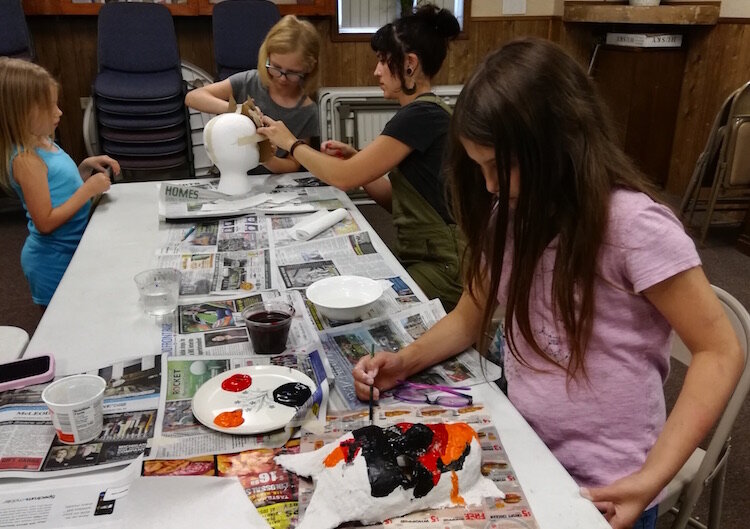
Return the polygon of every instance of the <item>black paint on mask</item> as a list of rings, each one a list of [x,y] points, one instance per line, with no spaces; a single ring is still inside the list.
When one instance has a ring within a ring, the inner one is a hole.
[[[386,497],[399,486],[407,490],[412,489],[415,498],[423,497],[434,488],[433,471],[437,470],[441,473],[461,469],[466,458],[470,452],[469,443],[460,457],[446,465],[442,463],[440,457],[436,458],[436,469],[429,469],[418,459],[430,449],[435,435],[429,427],[423,424],[413,424],[404,430],[397,425],[383,429],[375,425],[371,425],[352,431],[353,439],[345,441],[341,444],[346,450],[345,461],[350,464],[361,448],[367,467],[372,497]]]

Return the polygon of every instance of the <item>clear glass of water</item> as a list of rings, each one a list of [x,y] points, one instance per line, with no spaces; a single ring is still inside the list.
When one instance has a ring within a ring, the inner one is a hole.
[[[152,269],[141,272],[134,277],[135,282],[138,286],[141,302],[146,313],[157,318],[173,313],[177,307],[179,292],[180,271],[174,268],[160,268],[156,269]]]

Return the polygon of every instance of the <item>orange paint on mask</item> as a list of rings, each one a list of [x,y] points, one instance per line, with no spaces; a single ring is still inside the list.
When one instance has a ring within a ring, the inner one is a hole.
[[[459,494],[459,485],[457,473],[455,471],[451,471],[451,475],[452,487],[450,497],[452,503],[454,504],[465,505],[465,500]]]
[[[344,460],[345,456],[345,450],[342,446],[338,446],[328,455],[324,461],[324,465],[327,467],[332,467],[339,463],[339,462]]]
[[[356,447],[353,454],[350,455],[351,447],[353,445],[354,439],[350,439],[345,441],[344,441],[329,454],[324,461],[324,465],[329,468],[337,465],[340,461],[344,460],[349,464],[359,452],[360,448]]]
[[[441,459],[443,464],[447,465],[460,458],[466,449],[466,446],[471,444],[472,437],[478,439],[476,432],[466,423],[450,423],[444,425],[447,431],[447,442],[441,455]]]

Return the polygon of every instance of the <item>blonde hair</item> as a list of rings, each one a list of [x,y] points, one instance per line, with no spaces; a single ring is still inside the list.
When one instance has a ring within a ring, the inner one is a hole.
[[[11,157],[15,149],[19,152],[34,152],[30,116],[35,109],[51,108],[55,103],[51,88],[58,86],[56,80],[41,66],[19,59],[0,57],[0,152],[2,156],[2,163],[0,167],[0,186],[10,191]]]
[[[274,53],[278,54],[301,53],[308,70],[301,86],[307,95],[312,95],[317,88],[319,75],[318,60],[320,49],[320,38],[315,28],[309,21],[301,20],[293,15],[286,15],[270,29],[260,48],[258,56],[258,72],[263,86],[268,87],[271,81],[265,66],[270,54]]]

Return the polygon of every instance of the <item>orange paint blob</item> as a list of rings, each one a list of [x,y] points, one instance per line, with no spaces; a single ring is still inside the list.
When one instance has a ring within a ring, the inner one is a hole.
[[[459,493],[459,485],[457,473],[455,471],[451,471],[451,475],[452,487],[450,497],[452,503],[454,504],[465,505],[465,501]]]
[[[221,413],[214,418],[214,423],[218,426],[225,428],[229,428],[236,427],[244,423],[244,419],[242,415],[242,409],[237,409],[235,410]]]

